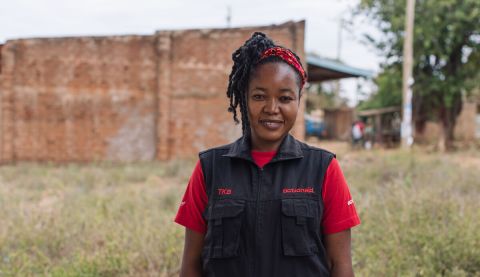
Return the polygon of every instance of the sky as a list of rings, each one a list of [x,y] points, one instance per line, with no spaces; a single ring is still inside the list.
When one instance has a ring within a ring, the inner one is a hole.
[[[359,24],[352,28],[340,28],[341,18],[350,18],[350,12],[358,0],[238,0],[84,0],[17,0],[11,1],[3,0],[0,11],[0,44],[10,39],[41,37],[141,34],[150,35],[159,30],[202,28],[222,28],[227,27],[228,6],[231,11],[230,27],[254,26],[278,24],[291,20],[306,20],[305,48],[307,52],[314,52],[324,57],[335,59],[339,56],[342,61],[349,65],[378,72],[381,57],[377,56],[372,48],[360,43],[361,33],[373,31],[367,24]],[[359,99],[355,92],[357,85],[356,79],[341,82],[342,95],[350,99],[350,104],[354,104]],[[366,88],[367,93],[371,88],[368,84]]]

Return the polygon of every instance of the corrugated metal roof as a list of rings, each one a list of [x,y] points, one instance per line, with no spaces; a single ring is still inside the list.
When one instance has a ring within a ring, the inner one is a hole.
[[[350,66],[340,62],[334,60],[323,58],[313,54],[307,54],[307,61],[309,77],[309,82],[322,81],[338,79],[342,78],[355,77],[361,77],[370,78],[374,76],[374,72],[370,70],[362,69]]]

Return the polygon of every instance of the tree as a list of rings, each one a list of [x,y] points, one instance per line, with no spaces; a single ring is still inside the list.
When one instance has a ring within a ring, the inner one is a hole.
[[[414,57],[413,76],[415,80],[413,87],[413,109],[416,132],[422,132],[428,118],[440,121],[443,127],[443,133],[446,149],[452,149],[454,137],[454,129],[457,117],[462,110],[462,97],[472,91],[473,87],[479,83],[480,45],[480,0],[417,0],[415,10],[414,45]],[[405,18],[405,2],[394,0],[361,0],[355,15],[364,15],[377,27],[382,35],[376,37],[368,34],[364,37],[386,58],[382,67],[390,76],[395,76],[395,71],[400,70],[403,59],[402,55]]]
[[[374,109],[385,107],[394,106],[402,106],[402,81],[401,68],[396,68],[399,66],[388,66],[390,67],[383,68],[381,73],[373,80],[377,88],[375,93],[366,100],[365,101],[361,101],[357,107],[357,109],[361,110]]]

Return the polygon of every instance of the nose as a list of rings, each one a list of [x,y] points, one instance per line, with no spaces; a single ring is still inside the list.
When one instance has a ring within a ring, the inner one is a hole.
[[[265,113],[269,114],[273,114],[278,113],[278,104],[276,100],[277,99],[271,98],[265,102],[264,111]]]

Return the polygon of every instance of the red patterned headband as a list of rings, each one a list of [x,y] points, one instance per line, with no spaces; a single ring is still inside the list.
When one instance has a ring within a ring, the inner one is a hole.
[[[295,56],[290,50],[280,47],[274,47],[268,49],[263,52],[259,60],[260,61],[266,58],[271,56],[275,56],[280,58],[292,66],[300,73],[301,77],[301,89],[304,85],[306,81],[306,74],[300,63]]]

